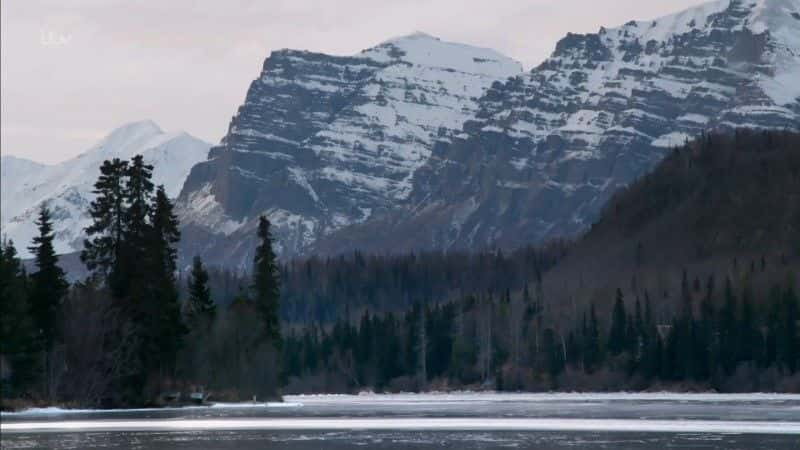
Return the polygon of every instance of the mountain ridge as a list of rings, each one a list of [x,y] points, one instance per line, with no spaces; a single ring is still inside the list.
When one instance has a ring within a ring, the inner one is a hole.
[[[150,119],[128,123],[116,128],[100,141],[76,157],[57,164],[49,165],[34,163],[29,170],[18,170],[20,159],[9,155],[2,156],[2,232],[4,237],[13,240],[23,258],[30,256],[27,247],[36,232],[35,221],[40,205],[47,204],[53,213],[56,252],[64,254],[82,249],[83,229],[90,223],[87,213],[90,202],[94,197],[92,193],[93,185],[99,174],[99,168],[103,160],[114,158],[128,159],[137,154],[142,154],[147,162],[154,165],[153,179],[156,184],[164,184],[168,195],[176,197],[190,169],[194,164],[205,159],[210,145],[184,132],[165,132]]]
[[[759,2],[718,1],[652,21],[629,22],[623,26],[583,35],[569,34],[559,42],[550,58],[529,72],[489,89],[480,102],[481,108],[451,143],[437,146],[429,163],[415,173],[413,193],[406,205],[381,217],[318,240],[313,250],[326,255],[354,250],[380,251],[386,247],[384,236],[391,236],[392,249],[402,251],[430,248],[516,247],[520,244],[579,234],[590,225],[613,192],[651,170],[669,150],[708,130],[732,130],[740,127],[800,129],[800,98],[784,88],[779,105],[768,91],[781,80],[773,77],[785,73],[800,74],[800,46],[783,31],[776,39],[760,23],[778,22],[800,33],[800,4],[783,0],[763,0]],[[790,87],[800,89],[800,82],[794,81]],[[765,10],[779,18],[766,17]],[[753,34],[751,25],[763,34]]]
[[[316,238],[352,223],[361,223],[409,196],[413,174],[429,157],[434,141],[449,139],[476,108],[476,101],[492,83],[522,72],[520,64],[492,50],[447,42],[419,33],[389,40],[352,56],[334,56],[304,51],[286,50],[275,51],[265,60],[261,76],[251,83],[246,100],[232,119],[228,134],[211,151],[209,161],[194,168],[180,197],[177,208],[187,235],[203,244],[185,243],[184,254],[202,253],[246,266],[250,258],[246,244],[258,213],[268,213],[279,238],[278,252],[286,256],[299,254]]]

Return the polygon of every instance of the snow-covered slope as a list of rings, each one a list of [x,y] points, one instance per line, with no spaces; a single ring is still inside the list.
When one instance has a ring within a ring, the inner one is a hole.
[[[22,257],[29,256],[27,247],[36,233],[34,222],[40,205],[46,203],[53,212],[57,251],[62,254],[78,250],[82,247],[83,230],[89,223],[86,212],[93,197],[92,187],[99,173],[99,168],[103,161],[116,157],[128,159],[137,154],[142,154],[147,162],[155,166],[153,176],[155,184],[163,184],[171,197],[177,196],[192,166],[206,159],[210,145],[185,133],[165,133],[152,121],[143,121],[128,124],[116,129],[100,142],[84,153],[60,164],[48,166],[9,156],[2,156],[2,234],[13,241]]]
[[[47,166],[30,160],[9,155],[3,155],[0,159],[0,194],[2,194],[2,200],[0,203],[0,216],[4,219],[9,216],[10,212],[16,209],[19,205],[14,199],[17,193],[24,190],[26,181],[38,176],[42,170],[46,170]]]
[[[478,100],[491,84],[521,73],[520,64],[491,50],[447,42],[419,33],[387,41],[353,56],[334,56],[286,49],[272,53],[266,60],[260,77],[251,84],[244,104],[239,108],[221,145],[212,149],[209,161],[194,168],[180,197],[181,218],[195,242],[186,241],[186,252],[210,254],[212,258],[235,258],[244,263],[249,261],[248,247],[241,243],[251,233],[254,219],[263,212],[269,215],[280,238],[279,251],[285,256],[299,253],[317,238],[348,225],[368,220],[372,215],[395,207],[410,195],[414,171],[427,162],[435,142],[448,141],[477,110]]]
[[[185,228],[184,255],[201,254],[217,264],[249,265],[255,216],[266,213],[275,224],[283,257],[312,252],[337,253],[357,248],[375,252],[493,246],[509,247],[582,232],[591,224],[612,193],[653,168],[671,148],[710,129],[759,128],[800,128],[800,0],[720,0],[655,20],[637,21],[585,35],[568,34],[557,45],[551,57],[530,72],[517,74],[519,65],[492,51],[443,42],[422,33],[395,39],[348,58],[287,50],[274,53],[266,60],[261,77],[253,82],[221,145],[211,150],[210,160],[195,167],[182,192],[179,205]]]
[[[433,157],[415,172],[412,193],[404,207],[360,227],[344,230],[317,244],[317,251],[334,253],[351,249],[386,250],[388,235],[393,249],[499,246],[508,247],[581,232],[590,225],[613,192],[650,170],[672,146],[677,146],[707,130],[743,127],[800,129],[800,0],[721,0],[654,20],[640,21],[586,35],[569,34],[558,43],[551,57],[528,73],[491,88],[479,102],[479,111],[465,123],[464,129],[450,144],[437,147]]]

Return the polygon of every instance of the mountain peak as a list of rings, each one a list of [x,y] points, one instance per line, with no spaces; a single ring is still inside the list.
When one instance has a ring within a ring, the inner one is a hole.
[[[91,223],[87,213],[89,204],[94,199],[93,184],[103,160],[114,158],[128,159],[141,153],[146,163],[153,165],[153,182],[157,185],[164,185],[170,197],[176,196],[192,167],[197,163],[206,159],[210,145],[183,132],[165,133],[152,120],[143,120],[123,125],[115,129],[97,144],[79,156],[57,164],[47,166],[8,155],[2,156],[2,187],[0,191],[0,216],[3,233],[16,242],[28,244],[36,232],[35,220],[39,206],[46,203],[53,211],[56,252],[61,253],[73,252],[82,248],[83,237],[82,230]],[[21,257],[31,257],[24,244],[20,250]]]
[[[140,148],[147,142],[164,135],[164,132],[153,120],[145,119],[124,124],[114,129],[96,146],[89,150],[89,153],[99,152],[104,154],[104,157],[117,156],[127,158],[131,156],[130,151]]]
[[[522,67],[520,63],[492,49],[445,41],[439,38],[423,32],[418,31],[411,34],[390,39],[372,48],[363,51],[360,55],[381,62],[388,62],[401,61],[417,66],[436,67],[442,67],[468,73],[484,74],[494,76],[501,74],[518,73],[522,71]]]
[[[405,41],[410,40],[420,40],[441,41],[441,39],[437,37],[422,31],[415,31],[415,32],[405,35],[398,36],[387,40],[382,43],[396,43]]]
[[[153,121],[149,119],[135,121],[126,123],[112,130],[108,137],[110,138],[114,136],[129,136],[129,137],[146,135],[150,136],[162,134],[163,130]]]

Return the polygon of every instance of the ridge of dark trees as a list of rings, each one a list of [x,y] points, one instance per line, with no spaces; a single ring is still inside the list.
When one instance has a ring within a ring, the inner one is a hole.
[[[339,320],[330,327],[315,326],[292,329],[286,338],[285,364],[289,392],[335,392],[369,389],[396,391],[457,388],[488,388],[500,390],[635,390],[671,388],[729,391],[797,391],[800,387],[799,297],[793,286],[773,286],[767,293],[754,293],[748,284],[735,288],[730,278],[720,283],[711,278],[698,290],[683,276],[682,312],[665,324],[654,319],[652,300],[646,291],[643,298],[628,300],[618,290],[611,318],[600,317],[592,304],[575,323],[559,325],[545,321],[540,299],[525,293],[519,298],[509,294],[468,296],[460,300],[436,304],[418,304],[403,314],[372,314],[365,312],[358,321]]]
[[[52,246],[53,235],[47,208],[40,212],[39,234],[30,247],[37,259],[27,272],[9,241],[0,246],[0,328],[3,398],[34,402],[116,406],[161,404],[180,392],[212,392],[216,399],[271,398],[282,392],[327,392],[466,388],[615,390],[634,389],[800,390],[800,300],[800,134],[787,132],[740,131],[729,135],[709,134],[673,151],[654,171],[616,194],[592,229],[574,242],[557,242],[515,251],[435,252],[401,255],[353,255],[278,262],[273,251],[269,220],[261,218],[252,275],[219,271],[196,259],[186,274],[175,270],[178,223],[166,194],[150,182],[151,168],[138,159],[106,161],[102,167],[82,258],[91,274],[86,280],[68,285]]]

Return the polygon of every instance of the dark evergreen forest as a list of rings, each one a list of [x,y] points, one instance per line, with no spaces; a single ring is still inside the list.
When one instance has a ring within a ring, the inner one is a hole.
[[[722,391],[800,391],[800,270],[800,135],[784,132],[741,132],[731,135],[707,135],[673,152],[655,171],[619,193],[584,237],[511,251],[435,252],[399,255],[354,254],[280,262],[274,252],[268,217],[261,217],[257,229],[258,245],[250,272],[232,274],[196,257],[189,268],[176,268],[179,225],[169,197],[151,182],[152,169],[139,158],[106,161],[101,168],[81,259],[91,275],[70,285],[53,248],[52,218],[46,206],[39,211],[39,235],[29,244],[35,259],[27,271],[11,241],[0,246],[0,329],[3,409],[33,404],[105,406],[156,405],[185,402],[187,393],[204,392],[213,400],[272,398],[288,392],[339,392],[443,389],[576,390],[712,389]]]

